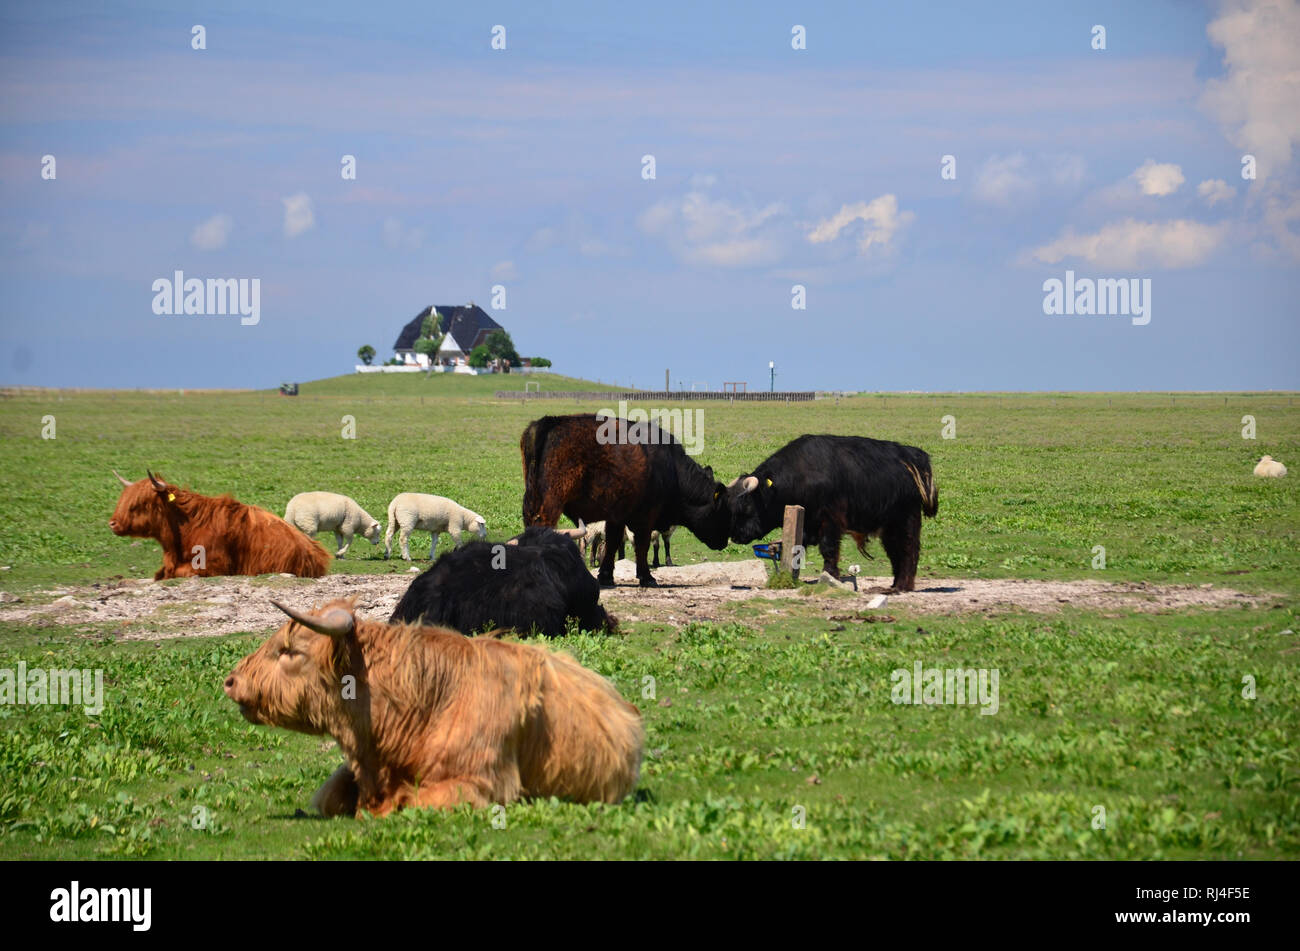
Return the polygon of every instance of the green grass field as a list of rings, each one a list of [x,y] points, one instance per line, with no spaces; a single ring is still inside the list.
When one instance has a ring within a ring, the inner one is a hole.
[[[728,481],[801,432],[864,434],[920,445],[931,453],[941,493],[939,517],[924,524],[920,577],[1127,580],[1230,587],[1261,596],[1258,607],[1135,614],[1088,612],[922,615],[891,598],[892,622],[831,625],[822,598],[735,602],[713,623],[631,622],[617,638],[574,634],[556,643],[616,682],[647,717],[648,752],[637,796],[616,807],[532,801],[508,806],[503,829],[487,812],[407,812],[378,821],[294,818],[340,758],[326,740],[248,726],[220,690],[226,672],[269,633],[119,643],[111,626],[0,626],[0,666],[103,668],[108,696],[104,712],[0,704],[0,857],[942,858],[1273,858],[1294,856],[1300,843],[1296,586],[1300,578],[1300,495],[1295,479],[1254,479],[1252,465],[1266,452],[1295,467],[1300,418],[1294,394],[863,395],[804,404],[678,404],[702,412],[704,450],[697,458]],[[388,500],[401,490],[447,494],[484,515],[493,539],[521,529],[520,430],[536,415],[602,409],[602,403],[496,401],[495,389],[522,389],[523,379],[374,375],[306,383],[297,399],[266,393],[19,393],[0,398],[1,476],[6,529],[0,539],[0,590],[36,602],[56,588],[151,575],[161,561],[156,544],[116,538],[106,527],[120,488],[109,468],[138,479],[148,467],[201,492],[226,493],[281,513],[292,494],[316,488],[348,493],[383,521]],[[1001,709],[891,704],[891,670],[925,665],[999,670]],[[360,538],[334,572],[405,572]],[[746,545],[711,553],[683,529],[673,538],[676,561],[751,557]],[[544,389],[592,389],[581,382],[543,376]],[[428,556],[428,535],[413,536],[412,556]],[[1242,416],[1254,416],[1258,438],[1242,439]],[[867,572],[888,572],[877,544]],[[1092,569],[1095,545],[1105,546],[1106,569]],[[955,439],[942,439],[943,416],[955,417]],[[44,416],[55,416],[55,439],[42,439]],[[355,418],[355,439],[342,439],[345,415]]]

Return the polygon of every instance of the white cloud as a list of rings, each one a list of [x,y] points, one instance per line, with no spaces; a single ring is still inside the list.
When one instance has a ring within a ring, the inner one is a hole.
[[[1157,163],[1153,159],[1149,159],[1132,174],[1138,185],[1143,195],[1162,197],[1173,193],[1186,181],[1180,166],[1170,163]]]
[[[1200,183],[1197,188],[1197,194],[1212,206],[1221,201],[1226,201],[1235,196],[1235,188],[1228,185],[1223,179],[1210,179]]]
[[[285,236],[291,238],[296,237],[309,230],[314,226],[314,218],[312,201],[306,193],[301,192],[282,199],[285,208],[284,223],[283,227]]]
[[[491,278],[498,281],[509,280],[514,280],[519,276],[513,260],[503,260],[494,265],[490,273]]]
[[[843,205],[836,214],[818,223],[807,235],[808,240],[815,244],[833,241],[848,227],[855,222],[862,221],[866,224],[858,241],[859,250],[865,256],[874,247],[887,249],[897,231],[915,218],[912,212],[900,212],[896,195],[884,194],[870,201]]]
[[[382,237],[385,247],[394,250],[416,250],[422,246],[424,235],[423,229],[406,226],[399,218],[389,216],[383,223],[382,230]]]
[[[1300,140],[1300,30],[1300,4],[1294,0],[1230,0],[1222,5],[1221,14],[1206,27],[1209,39],[1224,49],[1225,76],[1207,81],[1200,106],[1225,126],[1229,142],[1258,158],[1257,175],[1260,182],[1281,171],[1291,161],[1293,148]]]
[[[1223,240],[1225,233],[1223,226],[1206,224],[1186,219],[1161,222],[1143,222],[1131,218],[1109,224],[1092,234],[1077,234],[1069,229],[1053,242],[1033,250],[1029,256],[1040,262],[1054,264],[1068,258],[1076,258],[1101,267],[1120,268],[1154,267],[1179,268],[1195,266],[1204,262]]]
[[[1042,154],[1030,157],[1021,152],[1004,156],[994,155],[985,160],[976,173],[972,190],[975,200],[988,204],[1006,206],[1022,203],[1037,195],[1042,186],[1047,185],[1059,190],[1077,188],[1085,178],[1086,164],[1081,156],[1069,154]]]
[[[973,195],[977,200],[991,204],[1005,205],[1026,197],[1034,192],[1035,186],[1028,173],[1028,162],[1024,155],[1018,153],[1003,157],[993,156],[986,160],[977,173],[973,188]]]
[[[674,253],[687,262],[718,267],[743,268],[773,263],[780,256],[780,244],[769,225],[785,211],[779,203],[760,208],[744,207],[711,197],[699,191],[692,191],[680,198],[662,201],[643,212],[637,221],[643,233],[663,239]]]
[[[192,229],[190,240],[191,244],[202,250],[215,250],[224,247],[233,228],[233,220],[231,216],[220,212]]]

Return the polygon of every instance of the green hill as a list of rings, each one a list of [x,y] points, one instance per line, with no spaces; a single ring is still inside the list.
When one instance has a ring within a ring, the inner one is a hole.
[[[353,373],[299,384],[301,395],[324,396],[406,397],[425,396],[444,398],[490,398],[498,391],[523,391],[526,382],[539,383],[543,391],[628,391],[630,387],[599,383],[551,373],[523,374],[496,374],[476,375],[447,373],[428,375],[421,373]]]

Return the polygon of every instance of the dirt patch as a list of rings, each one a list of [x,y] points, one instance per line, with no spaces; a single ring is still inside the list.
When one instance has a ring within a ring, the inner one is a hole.
[[[1266,599],[1211,584],[1195,586],[1161,585],[1142,582],[1052,581],[1012,579],[928,579],[920,579],[917,591],[889,596],[875,610],[900,609],[923,613],[952,614],[969,612],[991,614],[1020,610],[1047,614],[1068,607],[1124,612],[1155,612],[1199,607],[1215,609],[1261,603]],[[653,572],[661,587],[649,589],[636,588],[633,562],[618,562],[614,578],[621,586],[603,595],[608,609],[626,621],[716,619],[723,602],[754,598],[771,599],[805,597],[845,614],[861,611],[889,588],[892,578],[859,576],[856,592],[850,582],[819,586],[806,596],[798,589],[766,589],[767,569],[761,562],[730,562],[657,569]]]
[[[101,632],[106,624],[119,639],[136,640],[270,631],[284,618],[269,602],[274,597],[296,606],[307,606],[340,597],[354,597],[362,614],[386,619],[415,574],[333,575],[321,579],[220,577],[187,579],[162,583],[133,579],[41,592],[30,600],[8,600],[0,591],[0,623],[22,623],[76,628],[92,625]],[[1210,584],[1195,586],[1161,585],[1140,582],[1052,581],[1009,579],[928,579],[914,592],[890,596],[874,610],[948,614],[965,613],[995,614],[1013,611],[1055,612],[1067,606],[1114,612],[1148,612],[1261,604],[1267,599]],[[705,563],[654,570],[659,587],[644,589],[636,585],[633,562],[618,561],[615,571],[616,588],[602,591],[602,603],[624,622],[646,621],[682,625],[692,620],[718,620],[722,605],[739,600],[805,598],[845,616],[863,611],[889,584],[890,578],[859,577],[856,593],[849,584],[817,586],[806,595],[800,590],[765,588],[767,568],[757,560]]]

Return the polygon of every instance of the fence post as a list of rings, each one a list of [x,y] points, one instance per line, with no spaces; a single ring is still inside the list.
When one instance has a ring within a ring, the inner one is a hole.
[[[796,546],[802,545],[803,538],[804,508],[798,505],[787,505],[784,510],[784,520],[782,534],[782,543],[780,565],[782,571],[790,573],[793,578],[797,579],[799,574],[799,568],[794,566],[794,554]]]

